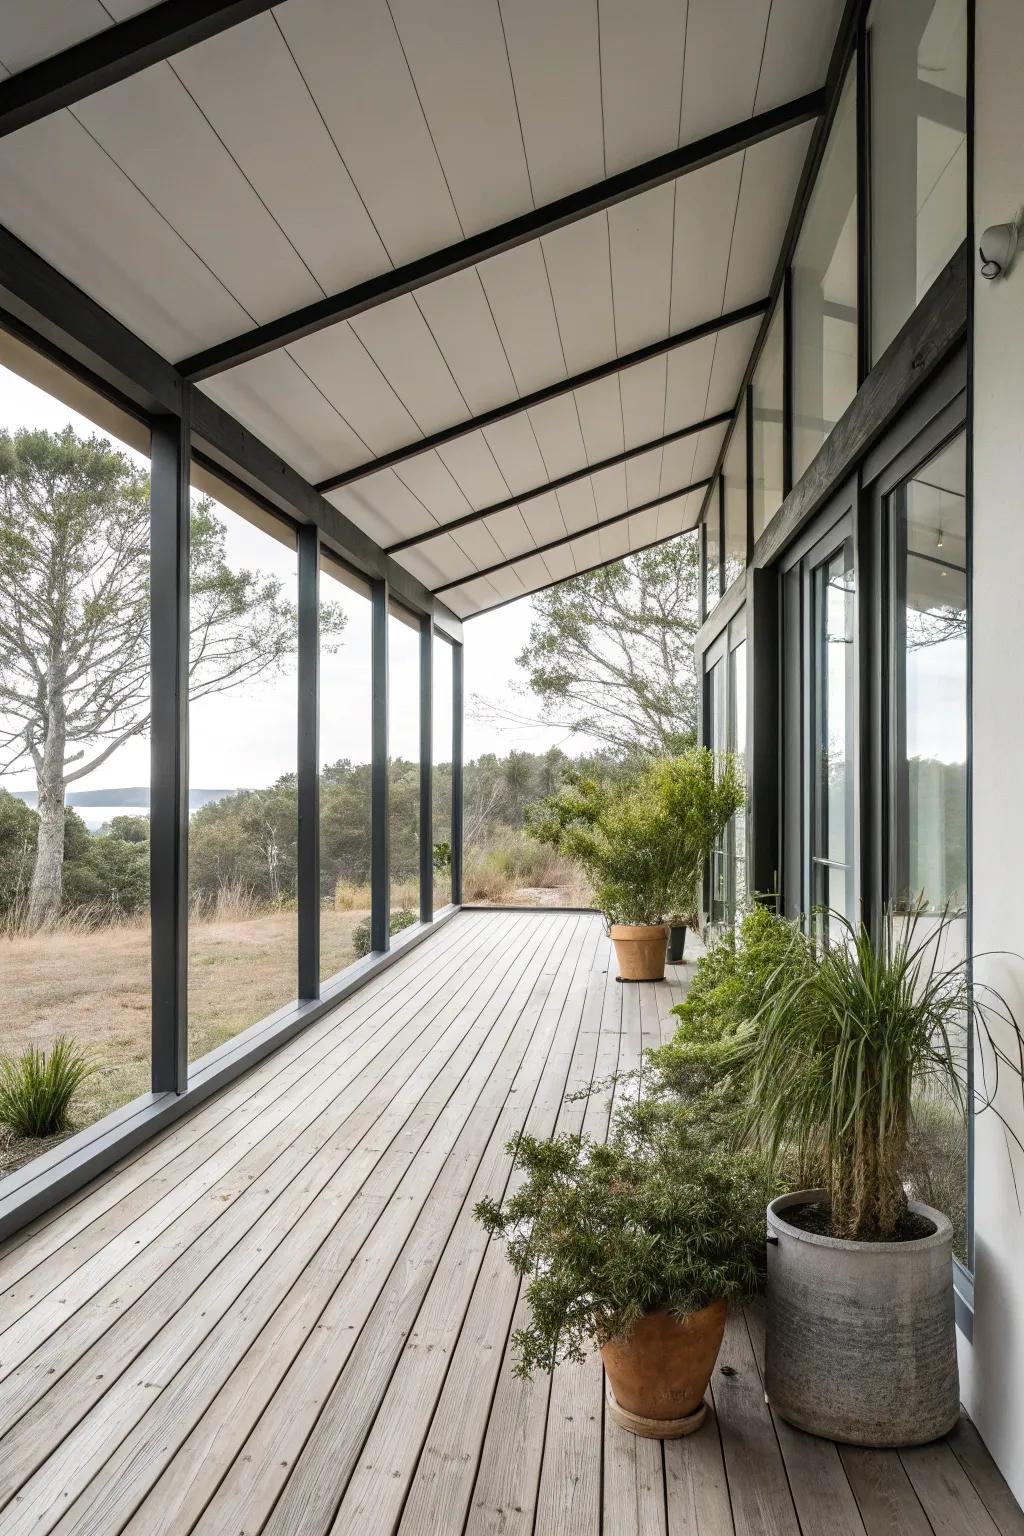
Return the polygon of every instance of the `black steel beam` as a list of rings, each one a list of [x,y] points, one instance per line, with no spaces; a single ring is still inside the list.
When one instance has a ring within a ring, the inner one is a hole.
[[[819,89],[603,180],[338,293],[326,297],[181,360],[180,371],[193,381],[210,377],[487,260],[718,161],[819,116],[825,105],[825,92]]]
[[[152,1007],[151,1083],[153,1092],[185,1093],[188,1083],[187,1015],[188,855],[188,769],[190,453],[190,426],[187,416],[154,416],[151,428],[151,692],[150,891]]]
[[[452,647],[452,777],[451,800],[451,900],[454,905],[461,905],[463,898],[464,829],[464,660],[462,643],[454,643]]]
[[[420,740],[419,787],[419,857],[420,921],[431,922],[433,914],[433,621],[426,615],[420,620],[419,669]]]
[[[643,455],[705,430],[729,423],[732,419],[732,411],[725,411],[564,475],[545,484],[454,519],[387,546],[385,552],[392,556],[500,513],[564,488],[610,468],[627,463]]]
[[[0,138],[54,113],[271,8],[276,0],[229,0],[225,3],[213,3],[209,0],[164,0],[0,81]]]
[[[319,530],[311,523],[298,529],[298,707],[297,766],[297,907],[298,929],[298,999],[315,1000],[320,995],[320,869],[319,802],[319,585],[320,551]]]
[[[389,590],[387,580],[375,580],[372,585],[371,644],[372,697],[371,730],[371,951],[382,953],[389,949],[390,881],[389,729],[389,663],[388,654]]]
[[[534,556],[541,555],[570,544],[593,533],[612,527],[640,514],[676,500],[685,495],[705,489],[709,483],[706,478],[697,482],[664,494],[612,517],[530,549],[484,568],[471,572],[459,579],[447,581],[434,590],[435,595],[464,586],[477,579],[488,577]],[[626,558],[619,555],[616,559]]]
[[[434,450],[478,430],[482,430],[536,407],[731,327],[764,316],[770,301],[763,298],[601,364],[430,435],[318,483],[316,488],[321,494],[344,487],[424,453]]]

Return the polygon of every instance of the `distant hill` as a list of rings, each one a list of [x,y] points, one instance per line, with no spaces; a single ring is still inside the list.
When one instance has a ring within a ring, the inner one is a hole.
[[[110,806],[120,809],[138,809],[140,813],[148,813],[150,794],[148,787],[131,787],[70,791],[67,795],[67,802],[71,807],[86,808],[99,808]],[[228,789],[215,789],[193,788],[189,790],[189,808],[193,811],[208,803],[220,800],[235,792]],[[35,809],[37,797],[35,790],[12,791],[13,796]]]

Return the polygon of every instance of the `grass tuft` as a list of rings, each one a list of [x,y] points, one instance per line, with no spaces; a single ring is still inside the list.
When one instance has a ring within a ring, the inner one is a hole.
[[[16,1136],[42,1138],[65,1133],[71,1128],[70,1110],[73,1099],[82,1082],[96,1070],[86,1053],[67,1035],[59,1035],[48,1051],[31,1046],[18,1057],[0,1056],[0,1119]]]

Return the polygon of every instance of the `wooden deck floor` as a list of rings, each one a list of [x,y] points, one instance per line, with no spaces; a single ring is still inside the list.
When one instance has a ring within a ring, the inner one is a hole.
[[[607,1094],[566,1104],[564,1095],[637,1060],[642,1047],[666,1037],[679,984],[617,986],[600,920],[587,915],[464,913],[275,1056],[0,1251],[0,1531],[6,1536],[200,1533],[204,1536],[325,1536],[325,1532],[577,1536],[894,1536],[1022,1536],[1024,1521],[966,1420],[949,1442],[903,1454],[842,1450],[773,1422],[760,1389],[758,1313],[733,1316],[713,1386],[715,1412],[699,1435],[676,1443],[637,1440],[605,1423],[599,1359],[524,1384],[511,1377],[505,1352],[520,1307],[516,1283],[498,1246],[488,1245],[470,1212],[482,1194],[500,1195],[510,1174],[504,1144],[519,1128],[606,1130]]]

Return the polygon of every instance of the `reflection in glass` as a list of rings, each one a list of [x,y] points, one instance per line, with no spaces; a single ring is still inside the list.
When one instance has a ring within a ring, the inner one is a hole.
[[[420,620],[399,605],[391,602],[388,619],[389,727],[390,910],[394,930],[419,918],[419,861],[420,631]]]
[[[747,451],[746,404],[744,399],[736,415],[735,424],[723,465],[723,516],[725,567],[725,585],[726,591],[745,568],[747,555]]]
[[[780,507],[784,496],[784,378],[783,371],[784,337],[783,309],[778,303],[752,380],[753,400],[753,537],[757,539]]]
[[[967,234],[967,138],[966,134],[967,0],[875,0],[869,19],[871,77],[872,143],[882,151],[872,156],[872,359],[880,356]]]
[[[812,750],[813,754],[812,899],[815,907],[829,907],[851,921],[855,920],[853,818],[854,792],[854,580],[852,543],[848,540],[814,571],[813,621],[815,630]]]
[[[720,564],[721,552],[720,529],[720,498],[717,483],[710,499],[705,520],[705,604],[706,612],[710,613],[721,598],[721,575]]]
[[[857,290],[856,107],[854,77],[850,69],[796,246],[792,271],[794,372],[793,475],[799,479],[857,391]]]
[[[370,749],[372,683],[371,653],[372,607],[369,586],[325,554],[322,558],[320,581],[320,861],[321,907],[320,912],[321,980],[328,980],[356,958],[354,931],[368,922],[370,913],[371,784]]]
[[[451,903],[452,789],[453,711],[453,648],[436,630],[434,635],[432,692],[433,708],[432,735],[432,805],[434,858],[433,897],[434,911]]]

